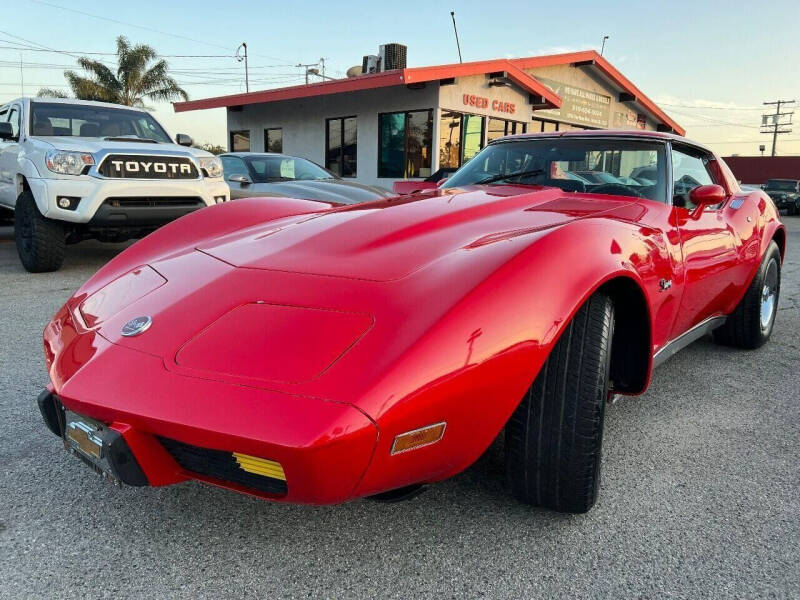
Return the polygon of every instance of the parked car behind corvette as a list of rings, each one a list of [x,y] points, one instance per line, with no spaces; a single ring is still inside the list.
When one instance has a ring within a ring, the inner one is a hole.
[[[339,177],[309,160],[284,154],[243,152],[221,154],[225,179],[230,187],[232,199],[250,197],[285,197],[319,201],[342,205],[360,203],[393,196],[391,192],[379,187],[366,185]]]

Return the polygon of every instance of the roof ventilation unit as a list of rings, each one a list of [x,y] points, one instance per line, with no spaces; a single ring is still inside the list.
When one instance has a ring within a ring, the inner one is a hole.
[[[380,58],[376,55],[366,55],[363,57],[361,70],[362,74],[376,73],[381,71],[381,62]]]
[[[407,46],[397,43],[390,43],[379,46],[379,51],[381,71],[400,69],[405,69],[407,62]]]

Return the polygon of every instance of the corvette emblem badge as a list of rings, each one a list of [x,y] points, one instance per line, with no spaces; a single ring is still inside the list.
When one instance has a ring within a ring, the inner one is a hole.
[[[141,316],[130,320],[122,327],[121,336],[130,337],[138,335],[146,331],[152,325],[152,318],[149,316]]]

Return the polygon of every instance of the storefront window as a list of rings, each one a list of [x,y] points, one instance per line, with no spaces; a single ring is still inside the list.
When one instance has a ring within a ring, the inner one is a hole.
[[[378,176],[390,178],[428,177],[431,173],[432,121],[432,110],[379,114],[379,141]]]
[[[463,163],[465,163],[476,155],[480,151],[483,146],[483,135],[484,117],[475,115],[464,115],[463,136]]]
[[[458,168],[461,163],[461,114],[453,112],[443,112],[440,123],[439,140],[439,168]]]
[[[230,131],[230,137],[229,144],[231,152],[250,152],[250,130],[242,130],[240,131]]]
[[[265,152],[282,153],[282,128],[271,128],[264,130],[265,148]]]
[[[526,133],[527,128],[525,123],[494,118],[489,118],[487,124],[487,143],[504,136],[517,134]]]
[[[332,172],[342,177],[356,177],[357,173],[357,121],[356,117],[331,118],[326,121],[326,168]]]

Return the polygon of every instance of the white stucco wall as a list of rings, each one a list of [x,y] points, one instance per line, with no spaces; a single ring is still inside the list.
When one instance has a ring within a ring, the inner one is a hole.
[[[278,127],[283,128],[283,153],[307,158],[323,166],[325,162],[325,123],[328,118],[357,116],[357,181],[390,189],[394,179],[377,178],[378,149],[378,113],[424,109],[434,109],[434,140],[438,134],[438,115],[436,111],[438,96],[438,82],[429,83],[422,89],[409,89],[403,85],[334,95],[243,106],[241,111],[228,111],[228,131],[250,130],[251,151],[260,152],[264,151],[264,129]],[[434,147],[433,160],[437,159]]]

